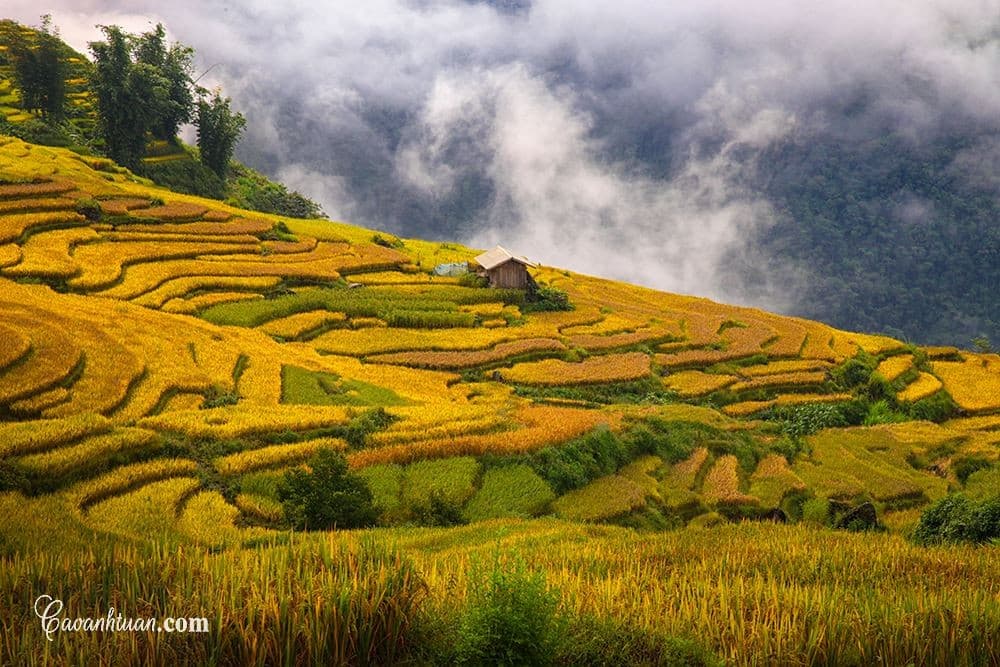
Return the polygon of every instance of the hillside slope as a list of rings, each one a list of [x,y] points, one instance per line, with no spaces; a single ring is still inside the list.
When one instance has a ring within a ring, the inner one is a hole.
[[[7,488],[58,500],[84,524],[115,533],[140,535],[149,518],[138,500],[148,491],[173,508],[170,529],[197,541],[237,544],[281,523],[274,487],[280,472],[305,461],[320,447],[339,448],[372,485],[385,523],[428,521],[429,498],[444,497],[465,519],[552,514],[568,519],[659,526],[773,515],[778,507],[792,520],[819,511],[829,522],[860,501],[874,501],[884,522],[901,527],[915,521],[915,509],[965,483],[969,466],[989,466],[1000,450],[1000,357],[939,348],[917,349],[888,338],[838,331],[823,324],[654,291],[549,268],[537,269],[536,279],[567,292],[573,311],[534,312],[521,292],[469,287],[429,271],[437,263],[470,260],[477,252],[453,245],[394,239],[342,223],[265,216],[153,187],[107,161],[0,137],[0,454]],[[510,497],[509,488],[531,489],[527,497]]]

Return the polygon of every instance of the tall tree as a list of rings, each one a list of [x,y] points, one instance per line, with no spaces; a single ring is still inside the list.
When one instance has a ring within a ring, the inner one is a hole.
[[[66,66],[62,58],[61,45],[57,30],[52,30],[51,15],[44,15],[41,20],[42,25],[38,35],[31,38],[22,34],[11,46],[11,54],[13,62],[15,79],[21,94],[21,105],[23,109],[40,113],[46,119],[59,119],[64,114]]]
[[[168,81],[167,94],[158,113],[158,118],[151,130],[154,137],[174,142],[180,125],[191,120],[194,104],[191,75],[194,50],[177,42],[167,47],[165,30],[162,24],[157,24],[154,30],[140,35],[136,40],[134,49],[136,62],[152,66]]]
[[[202,163],[222,178],[225,179],[235,147],[246,125],[246,121],[242,114],[232,111],[230,107],[230,99],[222,97],[217,89],[209,99],[203,99],[198,102],[197,124],[198,142]]]

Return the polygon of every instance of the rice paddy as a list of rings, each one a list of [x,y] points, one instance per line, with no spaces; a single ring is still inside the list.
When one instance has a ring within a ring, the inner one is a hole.
[[[544,268],[535,276],[566,291],[574,310],[538,313],[521,291],[471,287],[431,275],[434,263],[471,260],[474,250],[406,239],[393,249],[371,243],[372,233],[340,223],[281,219],[151,187],[94,159],[2,137],[0,144],[0,425],[0,511],[26,520],[0,529],[6,559],[0,589],[13,587],[11,572],[49,572],[74,581],[62,556],[25,560],[57,528],[68,545],[94,541],[133,564],[146,544],[189,574],[169,583],[200,599],[216,621],[247,641],[240,659],[266,661],[302,639],[289,626],[278,640],[257,619],[240,628],[233,616],[240,594],[268,618],[311,619],[301,632],[324,632],[304,601],[331,589],[336,571],[298,555],[355,553],[363,540],[395,544],[415,562],[427,603],[438,610],[465,603],[465,565],[500,544],[506,559],[515,548],[557,588],[573,613],[625,619],[634,627],[694,637],[734,664],[875,660],[930,662],[997,649],[987,630],[998,622],[995,551],[949,548],[932,557],[891,534],[864,538],[801,526],[727,525],[809,500],[851,504],[870,499],[896,533],[913,524],[911,513],[952,491],[988,486],[990,469],[958,475],[961,460],[997,461],[1000,444],[1000,357],[933,350],[926,357],[889,338],[838,331],[819,324]],[[302,468],[320,448],[340,451],[373,492],[383,527],[358,534],[288,537],[275,487],[287,470]],[[874,423],[864,383],[843,384],[843,368],[856,356],[891,384],[897,413],[953,399],[948,412],[888,425]],[[87,662],[98,649],[164,663],[174,647],[155,638],[127,648],[120,638],[87,636],[70,662]],[[819,407],[853,417],[792,437],[786,422]],[[295,609],[267,608],[260,577],[280,567]],[[612,466],[604,449],[586,450],[590,437],[617,439],[626,454]],[[336,629],[351,648],[321,656],[360,655],[359,625]],[[898,590],[873,581],[854,562],[905,578]],[[101,217],[88,220],[74,210],[82,198],[100,201]],[[388,581],[388,570],[350,571],[377,589]],[[28,639],[0,643],[0,662],[8,663]],[[610,523],[676,531],[654,535],[601,525]],[[138,583],[115,579],[118,592],[134,601]],[[956,576],[922,588],[918,572]],[[811,574],[830,548],[826,580]],[[959,619],[950,631],[939,621],[945,607]],[[882,635],[864,634],[865,619],[879,621]],[[445,519],[473,527],[427,528]],[[272,235],[280,221],[295,238]]]

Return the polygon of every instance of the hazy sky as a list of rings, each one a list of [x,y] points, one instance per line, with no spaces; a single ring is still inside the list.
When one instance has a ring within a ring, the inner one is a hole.
[[[821,132],[851,140],[890,129],[918,141],[950,127],[994,127],[1000,118],[1000,0],[908,0],[803,2],[792,0],[670,2],[531,0],[484,2],[373,0],[362,3],[304,1],[195,2],[60,0],[47,5],[66,40],[81,50],[98,35],[95,23],[117,23],[138,32],[161,20],[171,37],[197,48],[199,72],[215,65],[201,83],[221,84],[250,122],[239,156],[321,202],[329,216],[400,233],[454,238],[483,246],[499,241],[535,260],[667,289],[788,310],[804,269],[759,249],[757,240],[776,216],[773,204],[748,188],[762,150],[780,141]],[[735,284],[728,269],[736,263],[761,267],[771,279],[756,285]],[[40,5],[23,0],[6,0],[2,14],[37,24]],[[970,156],[975,177],[997,179],[987,156]],[[861,100],[863,113],[844,113]]]

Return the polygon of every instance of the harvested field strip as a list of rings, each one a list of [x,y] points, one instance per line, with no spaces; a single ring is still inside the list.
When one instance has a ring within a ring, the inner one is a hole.
[[[0,184],[0,200],[5,200],[38,197],[44,197],[48,195],[56,195],[72,191],[76,189],[76,185],[70,182],[48,181],[50,182],[26,183]]]
[[[331,438],[321,438],[303,442],[283,445],[277,445],[238,452],[215,460],[214,465],[219,472],[224,475],[230,475],[241,474],[271,468],[278,468],[307,461],[321,448],[325,448],[340,451],[346,450],[348,444],[342,440]]]
[[[679,330],[663,327],[651,327],[632,332],[609,334],[578,334],[569,337],[569,341],[572,346],[584,348],[591,351],[599,351],[648,343],[653,343],[667,339],[673,339],[679,336]]]
[[[897,400],[904,402],[914,402],[930,396],[938,392],[943,386],[941,381],[936,377],[927,373],[921,372],[918,378],[897,394]]]
[[[172,202],[164,205],[147,208],[142,211],[142,217],[156,218],[167,221],[177,221],[196,220],[206,213],[208,209],[198,204],[183,202]]]
[[[639,352],[620,354],[613,354],[589,358],[581,362],[575,363],[554,359],[518,364],[502,372],[503,379],[508,382],[538,385],[566,385],[617,382],[636,380],[650,375],[649,355]]]
[[[800,372],[782,373],[760,376],[733,384],[730,389],[735,392],[740,392],[758,389],[767,389],[801,387],[812,387],[823,384],[827,379],[827,374],[823,371],[815,372]]]
[[[403,365],[421,368],[448,369],[463,369],[502,361],[508,358],[531,353],[550,351],[562,351],[567,348],[557,340],[544,338],[526,338],[520,340],[499,344],[487,350],[467,351],[436,351],[392,353],[369,356],[368,361]]]
[[[109,420],[98,415],[85,414],[60,420],[39,420],[0,425],[0,457],[4,458],[40,452],[77,441],[85,437],[109,432],[113,427]]]
[[[0,217],[0,244],[19,240],[28,233],[39,229],[82,225],[86,224],[86,219],[74,211],[57,211],[55,212],[27,213],[23,214],[5,214]]]
[[[670,470],[660,482],[660,495],[669,506],[681,506],[690,502],[696,498],[693,492],[697,490],[697,482],[709,457],[708,449],[704,447],[699,447],[684,461],[673,465]]]
[[[71,211],[75,209],[76,203],[73,199],[65,198],[38,198],[33,199],[0,200],[0,216],[22,213],[35,213],[47,211]]]
[[[154,232],[132,232],[110,231],[101,233],[102,240],[113,242],[159,243],[182,242],[188,243],[223,244],[229,243],[234,244],[257,245],[262,242],[255,236],[244,234],[193,234]],[[243,253],[254,249],[244,248]]]
[[[129,211],[151,207],[151,201],[147,198],[119,197],[99,200],[102,212],[109,215],[128,215]]]
[[[680,397],[694,397],[703,396],[727,387],[735,383],[738,378],[730,375],[710,374],[692,370],[673,373],[663,378],[662,382],[666,388],[676,392]]]

